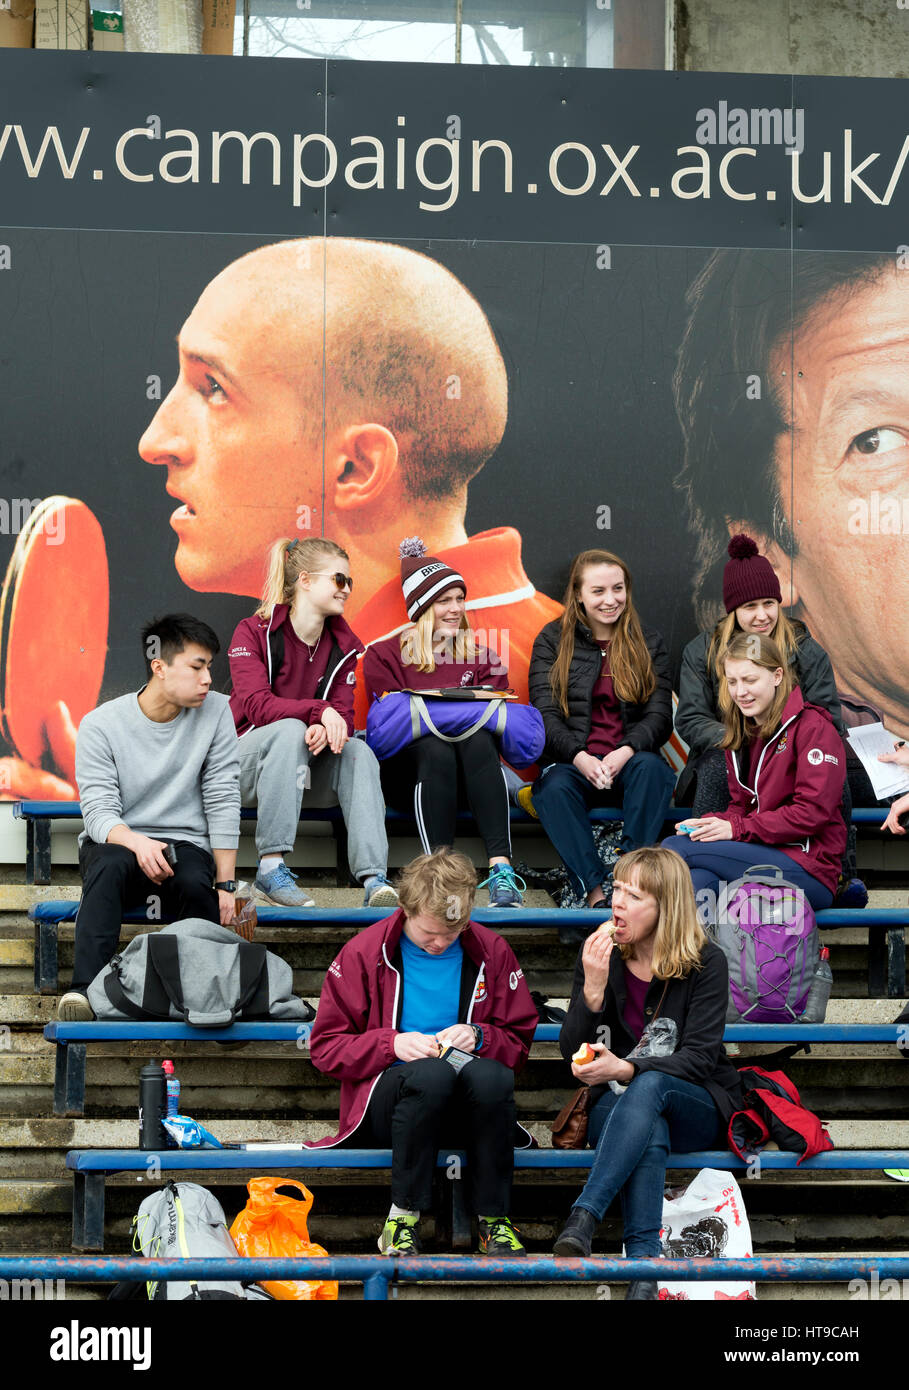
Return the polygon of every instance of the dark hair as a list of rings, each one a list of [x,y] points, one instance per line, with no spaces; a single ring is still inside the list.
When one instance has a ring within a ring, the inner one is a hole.
[[[188,644],[195,644],[210,652],[214,657],[220,650],[220,642],[215,632],[208,624],[187,613],[177,613],[162,616],[147,623],[142,630],[141,637],[148,678],[152,676],[151,661],[160,657],[167,665],[171,664],[175,656],[184,650]]]
[[[689,315],[674,375],[674,396],[684,441],[684,465],[674,485],[687,494],[688,524],[697,542],[693,598],[698,624],[710,628],[721,616],[722,567],[726,560],[727,516],[774,541],[793,557],[798,549],[774,473],[774,449],[778,436],[790,429],[793,377],[789,362],[778,380],[771,378],[771,354],[796,332],[819,302],[836,292],[857,293],[876,281],[894,262],[893,254],[715,250],[687,292]],[[748,391],[748,378],[757,378],[761,395],[756,399]],[[736,467],[744,454],[749,467]]]

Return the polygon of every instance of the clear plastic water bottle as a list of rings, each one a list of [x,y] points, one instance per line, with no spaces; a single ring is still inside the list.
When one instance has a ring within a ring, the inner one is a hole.
[[[162,1065],[166,1078],[166,1094],[167,1098],[166,1113],[167,1119],[180,1113],[179,1108],[180,1092],[181,1088],[180,1081],[176,1078],[173,1060],[164,1060]]]
[[[829,962],[829,949],[823,946],[820,951],[820,957],[802,1016],[802,1021],[821,1024],[825,1018],[827,1005],[830,997],[833,980],[832,972]]]

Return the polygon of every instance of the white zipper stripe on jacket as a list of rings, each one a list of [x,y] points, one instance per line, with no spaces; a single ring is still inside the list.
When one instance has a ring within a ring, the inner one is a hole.
[[[343,1142],[356,1132],[365,1118],[374,1089],[383,1075],[386,1068],[376,1076],[370,1088],[362,1114],[356,1124],[346,1136],[337,1138],[328,1144],[319,1144],[318,1148],[323,1149],[334,1147]],[[388,968],[392,970],[396,977],[396,983],[393,1010],[393,1022],[397,1015],[397,1008],[401,981],[400,974],[393,965],[389,962],[383,941],[382,954]]]
[[[322,698],[326,699],[333,681],[338,672],[345,663],[352,657],[357,658],[363,655],[364,653],[355,648],[342,656],[342,658],[328,677],[324,688]]]
[[[765,755],[768,749],[782,734],[789,725],[798,718],[798,712],[793,715],[783,724],[771,740],[766,743],[761,753],[755,773],[753,788],[744,783],[739,775],[738,759],[735,752],[733,752],[733,760],[736,772],[736,778],[740,785],[753,794],[757,803],[757,813],[760,813],[760,801],[758,787],[759,777]],[[808,852],[810,844],[810,837],[807,837],[804,843],[804,852]],[[801,841],[789,842],[801,845]]]
[[[473,1009],[480,983],[485,979],[485,960],[481,964],[474,986],[470,1005],[467,1014],[466,1023],[470,1024],[472,1019]]]

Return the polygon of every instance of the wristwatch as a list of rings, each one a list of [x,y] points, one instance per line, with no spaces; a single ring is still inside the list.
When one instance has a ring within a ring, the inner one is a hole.
[[[216,882],[213,885],[215,889],[233,894],[237,891],[238,884],[237,880],[232,879]]]

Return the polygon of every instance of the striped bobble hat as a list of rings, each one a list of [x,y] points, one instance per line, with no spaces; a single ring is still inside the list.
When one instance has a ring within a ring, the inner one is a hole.
[[[448,589],[455,585],[461,585],[466,593],[467,587],[463,576],[441,560],[427,555],[424,542],[418,537],[407,537],[400,543],[401,579],[405,605],[409,619],[414,622]]]

